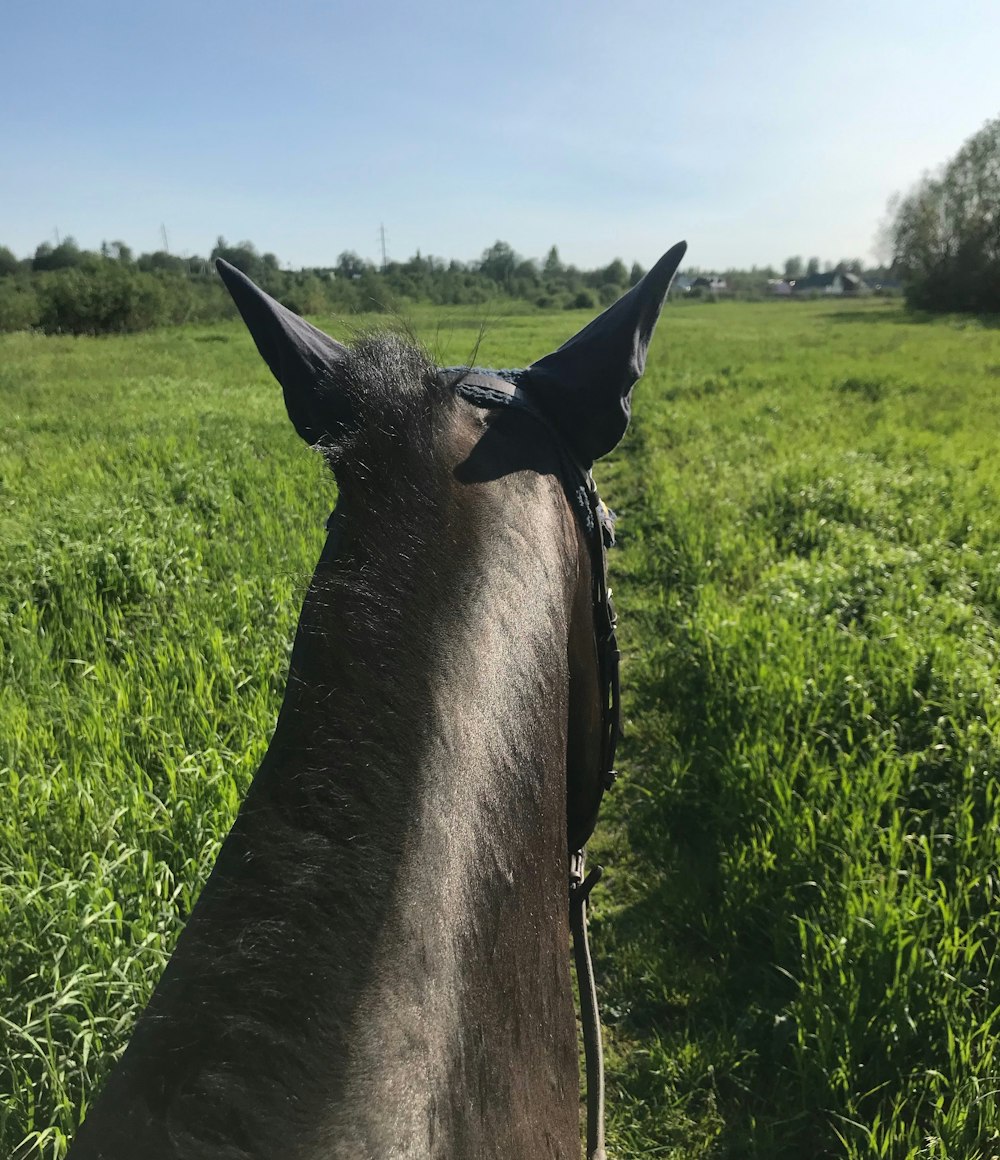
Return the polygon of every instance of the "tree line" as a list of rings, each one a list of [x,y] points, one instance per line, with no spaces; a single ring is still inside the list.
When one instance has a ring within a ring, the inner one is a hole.
[[[0,246],[0,330],[38,328],[49,333],[91,334],[134,331],[186,322],[210,322],[233,316],[235,309],[215,274],[214,259],[221,257],[238,267],[284,305],[301,314],[395,311],[417,302],[444,305],[484,304],[502,297],[542,308],[592,309],[612,303],[646,272],[635,262],[629,268],[619,259],[591,271],[563,263],[554,245],[542,262],[521,258],[507,242],[497,241],[476,261],[467,263],[417,254],[405,262],[392,261],[379,268],[350,251],[342,252],[334,266],[284,270],[274,253],[261,252],[248,240],[232,246],[221,236],[208,257],[180,257],[163,250],[137,255],[122,240],[103,244],[98,252],[81,249],[71,236],[55,244],[41,243],[31,258],[18,259],[8,247]]]
[[[162,250],[136,255],[124,241],[105,242],[97,251],[83,249],[70,236],[55,243],[42,242],[31,257],[20,259],[8,248],[0,245],[0,331],[34,328],[50,333],[91,334],[128,332],[189,322],[208,323],[235,316],[234,306],[215,275],[214,260],[222,256],[289,308],[302,315],[397,311],[419,302],[442,306],[481,305],[502,299],[538,309],[596,309],[609,305],[646,273],[637,262],[628,267],[619,259],[590,271],[563,262],[555,245],[542,261],[522,257],[505,241],[494,242],[477,261],[463,262],[416,254],[405,262],[390,261],[381,267],[348,250],[340,254],[334,266],[284,270],[274,253],[260,251],[249,241],[230,244],[221,236],[208,256],[181,257]],[[770,266],[710,271],[688,268],[688,280],[722,279],[726,296],[751,299],[770,297],[770,284],[780,277],[797,278],[823,270],[843,269],[868,275],[859,259],[844,259],[835,265],[793,256],[784,263],[783,275]],[[696,286],[690,296],[695,299],[707,292]]]
[[[912,190],[891,202],[887,232],[895,266],[904,283],[908,305],[930,311],[1000,313],[1000,116],[969,138],[939,173],[925,176]]]

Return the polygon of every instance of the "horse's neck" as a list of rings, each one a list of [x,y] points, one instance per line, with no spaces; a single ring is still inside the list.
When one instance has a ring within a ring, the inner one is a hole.
[[[566,652],[575,560],[567,545],[567,513],[549,496],[520,495],[535,520],[521,529],[500,523],[463,540],[453,519],[436,551],[414,552],[398,530],[371,528],[359,567],[325,557],[304,608],[286,698],[272,745],[167,970],[120,1066],[81,1135],[80,1156],[270,1156],[342,1158],[576,1156],[576,1047],[568,962],[565,883]],[[519,487],[557,489],[551,478],[527,477]]]
[[[413,737],[396,737],[392,744],[409,751],[408,790],[378,822],[402,837],[370,955],[369,977],[353,1000],[343,1090],[333,1121],[338,1137],[353,1136],[358,1155],[389,1156],[546,1156],[545,1134],[575,1136],[575,1046],[567,957],[564,814],[567,701],[568,559],[554,547],[566,539],[556,511],[548,504],[552,526],[493,529],[480,559],[459,561],[450,596],[462,606],[444,622],[440,617],[429,639],[426,677],[414,694],[423,726],[415,749]]]

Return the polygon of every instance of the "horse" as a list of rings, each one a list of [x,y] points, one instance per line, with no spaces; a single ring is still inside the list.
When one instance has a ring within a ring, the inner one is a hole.
[[[607,677],[594,617],[604,558],[592,545],[609,521],[592,485],[590,466],[622,438],[658,316],[686,246],[680,242],[628,292],[559,349],[518,372],[438,367],[415,345],[390,332],[343,345],[282,306],[225,261],[217,267],[260,353],[280,384],[291,423],[333,469],[339,493],[295,635],[285,694],[270,745],[153,996],[70,1148],[70,1160],[566,1160],[580,1155],[579,1064],[569,956],[567,866],[592,831],[607,771]]]

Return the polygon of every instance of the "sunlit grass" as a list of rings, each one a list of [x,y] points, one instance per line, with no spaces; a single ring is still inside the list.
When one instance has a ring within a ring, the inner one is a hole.
[[[595,851],[609,867],[593,921],[610,1048],[611,1153],[617,1157],[988,1157],[1000,1154],[998,921],[1000,681],[1000,332],[957,320],[915,326],[894,305],[780,304],[672,307],[662,322],[625,445],[597,468],[604,495],[621,516],[612,577],[622,616],[627,723],[620,784],[609,800]],[[35,1133],[41,1155],[58,1158],[148,995],[266,744],[278,709],[291,633],[334,492],[287,422],[277,389],[236,325],[104,340],[3,336],[0,356],[0,1155]],[[584,318],[564,313],[491,320],[478,359],[492,365],[522,365],[562,342]],[[464,361],[479,338],[479,317],[458,311],[414,318],[441,363]]]
[[[631,778],[614,800],[605,840],[614,872],[600,933],[616,1056],[618,1155],[985,1157],[998,1153],[996,1025],[1000,995],[995,898],[1000,847],[996,782],[1000,736],[997,573],[1000,556],[997,381],[1000,335],[975,325],[917,326],[877,304],[854,312],[822,304],[796,313],[749,307],[669,315],[671,334],[637,405],[633,440],[610,468],[624,529],[617,564],[628,658],[625,669],[631,727],[623,758]]]

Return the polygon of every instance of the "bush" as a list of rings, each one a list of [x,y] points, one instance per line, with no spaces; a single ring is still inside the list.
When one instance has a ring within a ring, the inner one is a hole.
[[[0,246],[0,276],[16,274],[20,268],[20,262],[11,250],[5,246]]]
[[[161,282],[153,276],[129,270],[108,262],[90,271],[71,269],[51,273],[39,282],[40,324],[47,333],[97,334],[143,330],[167,320],[166,297]]]
[[[27,280],[5,278],[0,281],[0,332],[5,332],[29,329],[37,325],[39,321],[39,302],[34,290]]]

